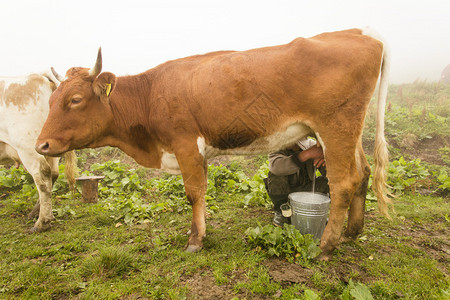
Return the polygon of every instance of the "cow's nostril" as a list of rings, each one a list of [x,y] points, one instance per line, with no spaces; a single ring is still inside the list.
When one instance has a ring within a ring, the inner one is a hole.
[[[43,143],[38,146],[37,146],[36,150],[39,152],[47,152],[49,149],[49,144],[50,143],[47,142]]]

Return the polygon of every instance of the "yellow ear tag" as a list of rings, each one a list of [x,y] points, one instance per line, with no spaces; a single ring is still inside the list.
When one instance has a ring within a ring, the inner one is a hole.
[[[111,84],[107,84],[106,87],[106,96],[109,96],[111,91]]]

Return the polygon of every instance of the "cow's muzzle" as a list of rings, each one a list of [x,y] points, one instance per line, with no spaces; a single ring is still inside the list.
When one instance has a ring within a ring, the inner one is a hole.
[[[58,150],[55,149],[55,147],[51,147],[49,142],[48,141],[42,142],[38,141],[35,146],[35,149],[39,154],[49,156],[59,156],[65,152],[66,152],[66,150],[62,151]]]

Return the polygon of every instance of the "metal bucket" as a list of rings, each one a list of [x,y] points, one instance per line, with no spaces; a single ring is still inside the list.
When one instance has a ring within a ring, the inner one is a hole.
[[[305,192],[295,192],[290,194],[289,195],[289,199],[292,210],[291,223],[303,234],[312,234],[315,239],[320,239],[326,226],[330,202],[330,198],[327,196],[319,193]]]

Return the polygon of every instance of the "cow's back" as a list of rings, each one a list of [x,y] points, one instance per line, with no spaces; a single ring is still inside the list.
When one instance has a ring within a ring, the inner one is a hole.
[[[207,143],[221,149],[245,146],[252,143],[257,136],[267,136],[279,131],[283,131],[296,122],[307,121],[310,115],[325,117],[336,108],[341,107],[352,94],[360,91],[358,85],[374,90],[380,69],[383,47],[381,42],[363,34],[359,28],[340,32],[326,33],[309,38],[299,38],[285,45],[254,49],[246,51],[216,52],[201,56],[194,56],[166,63],[152,70],[153,75],[152,91],[159,99],[158,103],[164,102],[165,111],[161,110],[160,115],[164,117],[169,111],[173,120],[177,120],[181,124],[170,124],[170,132],[180,131],[184,128],[192,128],[192,123],[206,139]],[[231,140],[225,135],[231,134],[235,140]]]

